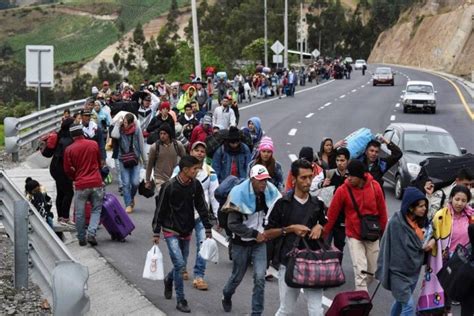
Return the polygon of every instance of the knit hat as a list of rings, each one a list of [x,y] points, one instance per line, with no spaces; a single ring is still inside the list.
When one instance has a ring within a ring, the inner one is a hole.
[[[226,140],[231,141],[236,141],[240,140],[240,132],[238,128],[234,126],[231,126],[229,129],[228,134],[226,138]]]
[[[269,151],[274,152],[274,147],[272,139],[269,137],[266,136],[261,139],[261,140],[258,147],[258,151],[268,150]]]
[[[36,188],[40,186],[39,182],[35,180],[34,181],[31,177],[27,177],[25,181],[25,190],[26,192],[31,194]]]
[[[205,125],[212,125],[212,119],[211,115],[206,114],[203,118],[202,120],[202,124]]]
[[[71,137],[76,137],[83,136],[83,126],[80,124],[72,124],[69,130]]]
[[[161,110],[165,108],[168,108],[166,109],[170,110],[170,103],[167,101],[162,101],[159,106],[160,111]]]
[[[169,124],[165,122],[166,123],[161,124],[159,128],[160,133],[161,131],[165,131],[170,137],[171,135],[171,128]]]
[[[361,161],[354,159],[350,161],[347,168],[348,174],[348,175],[356,177],[363,179],[364,178],[365,168],[364,164]]]
[[[305,159],[310,162],[313,162],[314,160],[314,152],[312,147],[302,147],[299,153],[298,159]]]

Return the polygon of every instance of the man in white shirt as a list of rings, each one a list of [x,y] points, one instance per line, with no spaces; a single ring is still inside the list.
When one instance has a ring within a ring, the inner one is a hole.
[[[217,125],[222,126],[223,129],[228,129],[232,126],[236,126],[236,119],[234,111],[229,106],[231,99],[232,98],[228,96],[223,98],[221,102],[221,106],[217,107],[214,112],[213,119],[213,126]]]

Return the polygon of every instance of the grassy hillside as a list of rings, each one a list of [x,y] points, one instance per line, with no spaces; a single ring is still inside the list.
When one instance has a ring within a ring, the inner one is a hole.
[[[24,63],[25,45],[55,45],[55,61],[56,65],[73,62],[84,62],[92,58],[109,45],[118,40],[120,34],[119,30],[122,26],[125,32],[134,28],[138,22],[143,24],[165,13],[169,8],[171,0],[67,0],[60,3],[51,5],[4,10],[0,14],[0,46],[7,44],[13,48],[15,59]],[[111,20],[98,19],[93,15],[113,15]],[[181,6],[190,2],[185,0],[178,0],[178,4]],[[82,14],[89,13],[89,15],[80,15],[73,13],[78,11]]]

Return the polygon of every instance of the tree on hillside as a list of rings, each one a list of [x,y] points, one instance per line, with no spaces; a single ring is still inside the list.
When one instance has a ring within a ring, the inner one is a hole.
[[[152,38],[145,44],[144,49],[144,57],[148,64],[147,72],[151,75],[161,74],[165,74],[170,71],[172,59],[176,55],[176,50],[175,41],[169,39],[169,32],[166,25],[161,28],[159,35],[157,37],[156,41]]]
[[[172,0],[170,8],[167,17],[167,21],[166,25],[168,29],[168,31],[172,39],[176,41],[179,37],[177,33],[179,29],[178,22],[177,24],[177,20],[179,17],[179,9],[177,0]]]
[[[136,67],[140,68],[144,68],[143,61],[143,46],[145,42],[145,37],[141,23],[138,22],[134,30],[132,40],[129,47],[129,54],[127,55],[127,59],[126,66],[127,70],[132,70],[136,68]]]

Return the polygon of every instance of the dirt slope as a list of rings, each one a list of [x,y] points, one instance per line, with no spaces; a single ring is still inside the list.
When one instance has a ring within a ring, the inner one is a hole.
[[[473,29],[474,3],[469,0],[428,0],[424,5],[414,8],[403,15],[395,26],[380,35],[369,57],[369,62],[373,63],[380,62],[409,65],[449,72],[459,75],[469,75],[474,69],[474,40]]]

